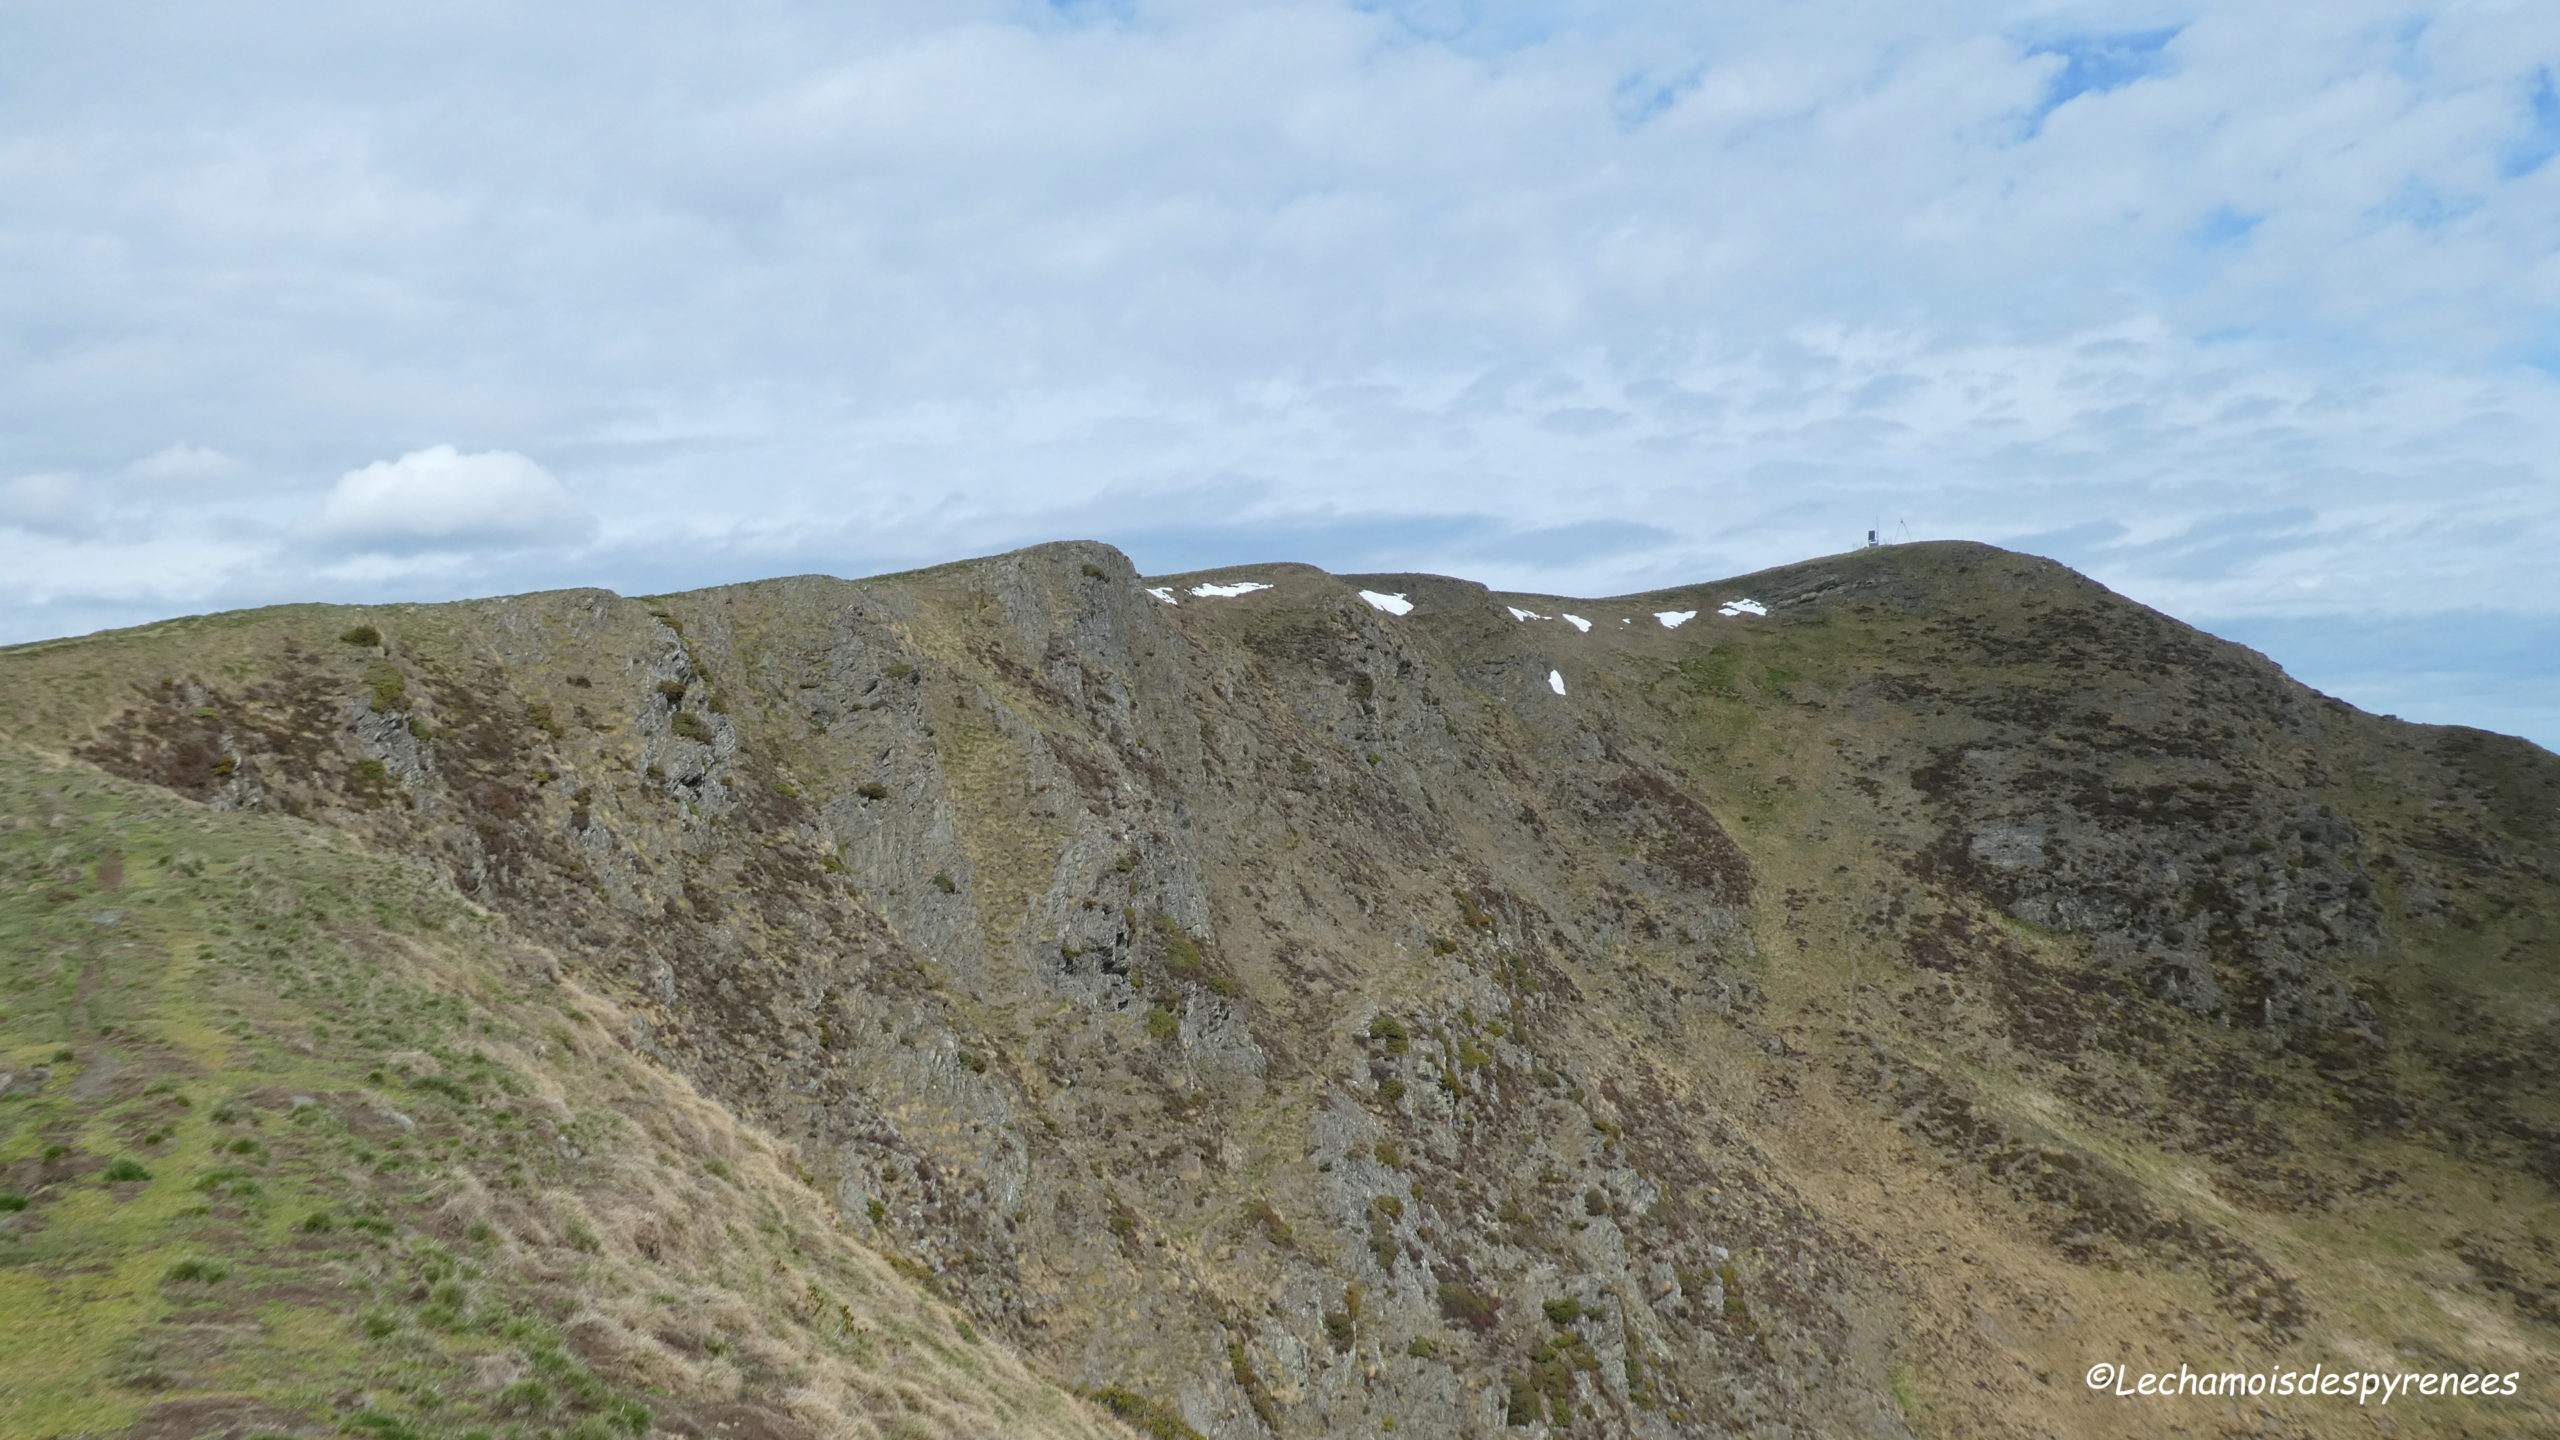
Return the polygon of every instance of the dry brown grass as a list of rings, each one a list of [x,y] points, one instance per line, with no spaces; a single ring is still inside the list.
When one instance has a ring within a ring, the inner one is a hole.
[[[602,1372],[689,1404],[738,1402],[749,1374],[788,1377],[766,1400],[827,1440],[999,1436],[1102,1440],[1130,1434],[1121,1424],[1042,1376],[872,1249],[845,1234],[829,1203],[804,1180],[797,1154],[615,1038],[632,1034],[630,1018],[609,1000],[567,978],[512,995],[469,946],[400,941],[397,962],[420,987],[470,997],[475,1028],[544,1040],[480,1039],[478,1051],[524,1079],[531,1093],[497,1102],[554,1120],[609,1115],[619,1133],[616,1149],[590,1156],[571,1183],[524,1195],[494,1189],[478,1174],[459,1168],[441,1182],[438,1208],[460,1228],[485,1225],[499,1236],[494,1261],[535,1283],[574,1289],[579,1306],[561,1328],[573,1349]],[[512,964],[533,974],[560,973],[547,953],[514,946]],[[424,1074],[432,1056],[390,1055]]]

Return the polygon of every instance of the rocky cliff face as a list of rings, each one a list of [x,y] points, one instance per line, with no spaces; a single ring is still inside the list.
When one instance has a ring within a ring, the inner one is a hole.
[[[868,582],[804,577],[647,600],[576,591],[437,607],[303,608],[211,618],[0,653],[0,719],[17,737],[220,808],[291,812],[427,865],[537,938],[632,1017],[631,1042],[797,1148],[850,1223],[1067,1381],[1154,1396],[1202,1434],[1713,1434],[2147,1433],[2176,1417],[2088,1394],[2078,1377],[2097,1358],[2217,1367],[2422,1357],[2529,1374],[2521,1400],[2394,1411],[2400,1425],[2547,1434],[2560,1321],[2560,955],[2551,926],[2560,843],[2560,760],[2517,740],[2366,717],[2050,563],[1965,544],[1871,550],[1722,583],[1600,602],[1501,594],[1436,576],[1335,577],[1290,564],[1142,580],[1108,547],[1067,544]],[[2231,1433],[2333,1433],[2331,1410],[2198,1407]]]

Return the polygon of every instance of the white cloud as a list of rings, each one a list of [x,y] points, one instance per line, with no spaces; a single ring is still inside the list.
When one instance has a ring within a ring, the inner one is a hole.
[[[552,475],[527,457],[509,450],[463,454],[450,445],[440,445],[345,473],[325,498],[311,533],[323,542],[355,548],[392,551],[484,549],[564,544],[587,539],[595,530],[595,519]]]
[[[235,474],[242,468],[237,460],[216,450],[178,441],[136,462],[129,468],[133,476],[144,480],[176,484],[226,478]]]
[[[0,482],[0,525],[34,533],[66,536],[87,531],[96,523],[97,496],[76,477],[59,473],[36,473]]]

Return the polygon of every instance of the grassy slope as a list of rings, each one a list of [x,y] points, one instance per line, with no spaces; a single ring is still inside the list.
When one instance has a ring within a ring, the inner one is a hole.
[[[10,746],[0,770],[0,1074],[0,1195],[1,1291],[0,1434],[34,1437],[247,1429],[285,1434],[607,1436],[731,1427],[739,1434],[1114,1434],[1119,1427],[1040,1379],[871,1251],[844,1239],[787,1152],[624,1048],[624,1019],[485,914],[418,874],[297,821],[215,813]]]
[[[1968,1428],[1967,1411],[2024,1418],[2062,1403],[2096,1336],[2129,1343],[2128,1364],[2291,1355],[2347,1366],[2522,1368],[2529,1402],[2428,1401],[2395,1417],[2420,1433],[2537,1434],[2551,1421],[2552,1304],[2543,1296],[2560,1201],[2493,1110],[2546,1114],[2556,945],[2547,822],[2487,824],[2499,802],[2547,791],[2556,766],[2520,745],[2317,707],[2299,734],[2196,694],[2194,674],[2149,674],[2096,644],[2076,655],[2039,628],[2087,603],[2027,568],[2013,598],[1935,576],[1960,627],[1896,606],[1843,607],[1801,624],[1733,627],[1708,654],[1624,670],[1651,682],[1612,693],[1646,708],[1786,907],[1761,919],[1772,1026],[1818,1061],[1767,1132],[1793,1183],[1827,1214],[1851,1217],[1933,1302],[1913,1308],[1997,1334],[1990,1362],[1912,1373],[1905,1410],[1923,1430]],[[2108,786],[2153,785],[2164,768],[2154,737],[2201,714],[2228,746],[2195,767],[2221,779],[2295,784],[2360,826],[2366,850],[2350,859],[2384,877],[2381,943],[2346,962],[2352,986],[2374,1002],[2378,1057],[2346,1070],[2335,1055],[2187,1015],[2112,973],[2088,937],[2029,926],[1910,862],[1942,837],[1927,797],[1906,787],[1913,760],[1974,746],[2077,750]],[[2413,815],[2432,815],[2511,853],[2477,860],[2467,879],[2413,842]],[[1945,916],[1965,922],[1974,956],[1955,974],[1920,963],[1911,939]],[[2421,871],[2439,888],[2478,895],[2478,915],[2420,916],[2402,901]],[[2482,743],[2514,763],[2475,791],[2444,772],[2440,757]],[[2293,1285],[2305,1323],[2278,1336],[2252,1310],[2251,1286]],[[2265,1270],[2165,1239],[2182,1219],[2255,1251]],[[2104,1401],[2080,1412],[2090,1431],[2145,1420]],[[2097,1165],[2094,1184],[2054,1183],[2053,1161]],[[1922,1092],[1962,1108],[1951,1126],[1913,1102]],[[2126,1193],[2143,1209],[2131,1226],[2107,1211]],[[1894,1072],[1927,1076],[1928,1092],[1890,1084]],[[2274,1413],[2319,1428],[2318,1406]],[[2070,701],[2069,719],[2041,725],[2054,698]]]

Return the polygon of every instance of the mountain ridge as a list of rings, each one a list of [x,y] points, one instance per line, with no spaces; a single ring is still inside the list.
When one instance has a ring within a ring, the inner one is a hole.
[[[846,1222],[1073,1386],[1150,1396],[1203,1434],[1422,1433],[2145,1433],[2164,1417],[2081,1391],[2087,1361],[2193,1337],[2187,1358],[2551,1354],[2560,1137],[2550,932],[2560,761],[2520,740],[2371,718],[2053,563],[1962,543],[1886,547],[1602,601],[1495,591],[1465,580],[1272,564],[1143,577],[1106,545],[1067,542],[864,581],[800,576],[635,600],[580,590],[429,606],[291,607],[0,649],[0,731],[215,808],[284,811],[432,868],[625,1009],[635,1049],[796,1146]],[[2541,1381],[2521,1401],[2410,1411],[2401,1423],[2531,1434],[2552,1412]],[[2325,1433],[2319,1410],[2267,1409],[2259,1433]],[[1269,584],[1232,598],[1187,593],[1216,580]]]

